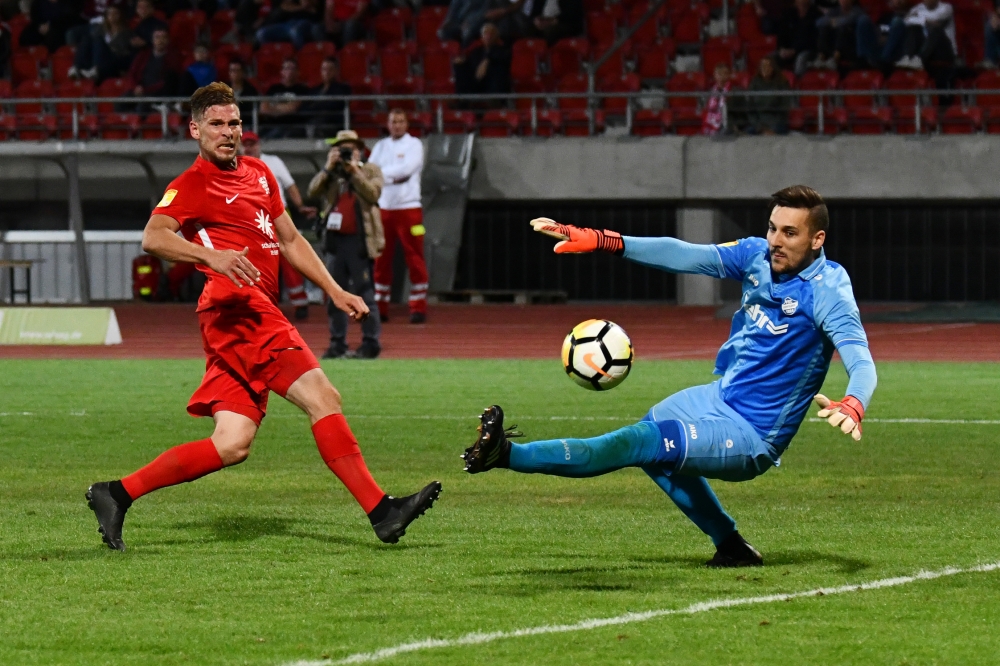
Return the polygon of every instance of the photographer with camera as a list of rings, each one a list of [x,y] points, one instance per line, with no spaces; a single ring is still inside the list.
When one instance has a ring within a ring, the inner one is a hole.
[[[320,239],[327,268],[337,282],[350,292],[361,297],[370,308],[370,315],[361,323],[363,342],[355,351],[349,351],[346,340],[348,320],[345,314],[328,302],[328,313],[331,338],[330,345],[323,358],[376,358],[381,350],[379,339],[381,324],[374,296],[373,263],[384,249],[385,239],[378,203],[383,184],[383,175],[378,165],[361,161],[365,145],[354,130],[343,130],[325,142],[331,146],[325,166],[309,183],[308,197],[322,197],[325,202],[317,227],[317,235]]]

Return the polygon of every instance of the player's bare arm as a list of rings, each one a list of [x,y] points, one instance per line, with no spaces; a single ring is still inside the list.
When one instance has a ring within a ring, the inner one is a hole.
[[[283,213],[274,222],[278,237],[281,252],[294,268],[324,291],[338,308],[350,314],[353,319],[359,322],[368,316],[369,310],[361,297],[349,293],[336,283],[310,243],[303,238],[287,213]]]
[[[144,251],[167,261],[195,263],[204,265],[229,278],[233,283],[242,288],[243,283],[250,287],[260,281],[260,273],[247,258],[248,248],[244,248],[240,253],[234,250],[215,250],[188,241],[177,234],[180,224],[174,219],[166,215],[158,214],[151,217],[144,230],[142,245]]]

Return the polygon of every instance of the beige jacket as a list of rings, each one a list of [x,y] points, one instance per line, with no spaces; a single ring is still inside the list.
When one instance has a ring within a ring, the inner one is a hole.
[[[382,253],[385,246],[385,237],[378,202],[383,186],[383,175],[379,166],[372,163],[362,163],[360,170],[351,177],[351,184],[357,197],[363,221],[368,254],[371,259],[377,259]],[[325,201],[321,218],[325,219],[338,200],[346,185],[346,180],[334,174],[329,175],[322,169],[311,181],[308,188],[308,197],[322,197]]]

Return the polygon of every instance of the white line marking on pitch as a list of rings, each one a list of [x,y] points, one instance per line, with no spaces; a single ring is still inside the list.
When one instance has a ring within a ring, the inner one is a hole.
[[[719,609],[784,601],[800,598],[842,594],[893,587],[921,581],[968,573],[992,572],[1000,569],[1000,562],[965,568],[949,567],[936,571],[922,571],[910,576],[894,577],[857,584],[815,589],[807,591],[763,596],[715,600],[696,603],[681,609],[664,609],[625,614],[613,617],[584,620],[573,624],[536,626],[504,632],[470,633],[455,639],[439,639],[429,638],[365,653],[357,653],[336,661],[327,660],[290,662],[284,666],[330,666],[381,661],[402,654],[432,649],[482,644],[510,638],[581,631],[646,621],[670,615],[689,615]]]

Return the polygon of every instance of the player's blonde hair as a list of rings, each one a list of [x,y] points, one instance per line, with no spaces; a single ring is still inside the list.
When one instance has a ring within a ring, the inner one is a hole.
[[[213,82],[196,90],[192,95],[190,99],[190,104],[192,116],[196,122],[203,120],[205,112],[211,106],[236,104],[235,96],[232,89],[227,84],[220,82]]]

